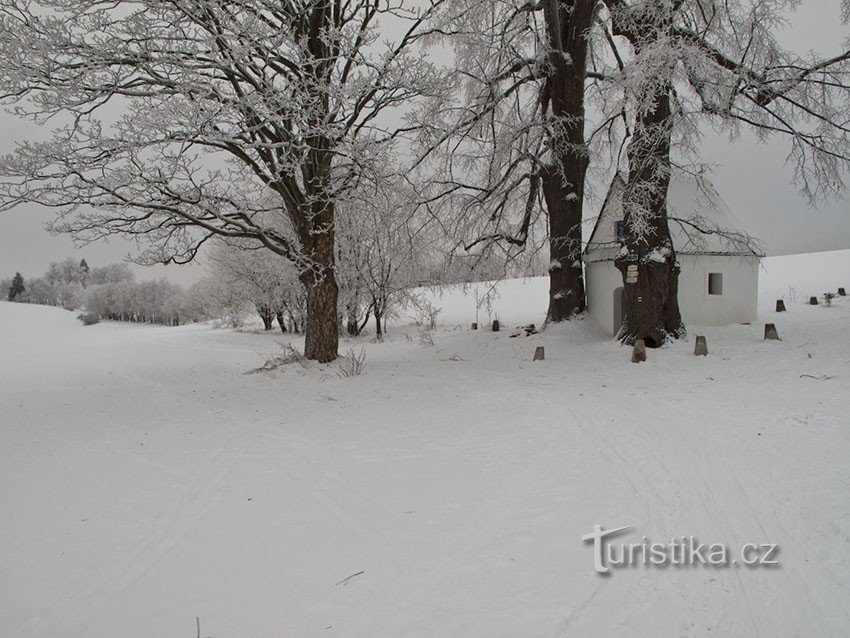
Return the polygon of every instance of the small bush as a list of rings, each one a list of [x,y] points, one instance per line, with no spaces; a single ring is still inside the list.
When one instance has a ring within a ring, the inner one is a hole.
[[[365,348],[361,347],[359,353],[352,348],[347,351],[346,355],[340,358],[338,364],[339,369],[338,374],[339,378],[346,378],[358,376],[366,369],[366,353]]]
[[[824,304],[827,306],[831,306],[832,301],[837,297],[837,293],[827,292],[823,294]]]
[[[303,354],[289,343],[279,341],[278,343],[281,347],[281,353],[267,358],[263,365],[258,368],[249,371],[245,374],[252,374],[264,372],[271,372],[277,370],[282,367],[293,363],[297,363],[303,366],[305,363],[305,358]]]
[[[431,331],[426,329],[419,333],[419,342],[421,346],[426,347],[433,347],[435,344],[435,342]]]
[[[77,319],[82,322],[83,326],[88,326],[100,323],[100,317],[97,313],[89,312],[84,312],[77,316]]]

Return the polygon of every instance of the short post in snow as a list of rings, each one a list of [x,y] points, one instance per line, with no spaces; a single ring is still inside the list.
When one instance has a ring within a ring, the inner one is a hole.
[[[545,351],[544,346],[536,346],[533,357],[533,361],[543,361],[545,358]]]
[[[765,323],[764,338],[766,340],[779,340],[779,336],[775,324],[771,323]]]
[[[696,336],[696,340],[694,352],[694,356],[707,356],[708,354],[707,341],[705,336],[698,335],[700,336]]]
[[[499,320],[493,320],[492,325],[492,331],[495,332],[499,332],[500,330],[500,324]]]
[[[819,305],[819,302],[817,296],[814,296],[810,297],[810,305],[814,306],[815,305]]]
[[[784,301],[785,300],[780,299],[776,301],[776,312],[784,312],[786,311],[786,307]]]
[[[646,347],[644,339],[637,339],[634,344],[633,349],[631,361],[633,363],[638,363],[646,361]]]
[[[842,297],[846,296],[846,292],[844,287],[839,287],[838,290],[838,296],[842,296]]]
[[[473,330],[474,331],[478,329],[478,324],[479,323],[475,322],[471,324],[471,330]]]

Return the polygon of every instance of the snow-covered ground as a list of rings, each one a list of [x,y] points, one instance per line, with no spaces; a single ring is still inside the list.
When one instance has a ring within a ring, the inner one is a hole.
[[[365,343],[369,366],[360,377],[340,379],[335,365],[292,365],[278,373],[245,375],[275,349],[279,337],[199,327],[164,328],[107,323],[83,328],[68,311],[0,302],[0,637],[175,638],[197,635],[225,637],[379,637],[847,636],[850,622],[850,302],[840,298],[831,307],[802,305],[804,298],[841,285],[850,288],[850,251],[766,260],[761,320],[776,321],[782,342],[762,341],[763,324],[705,329],[711,356],[695,358],[690,342],[651,352],[645,365],[629,364],[629,351],[607,340],[586,320],[527,337],[465,329],[476,313],[473,291],[443,294],[434,346],[421,345],[417,326],[396,326],[385,344]],[[624,543],[693,535],[703,542],[779,544],[780,568],[639,567],[594,573],[592,547],[580,540],[596,526],[636,526]],[[543,318],[546,280],[504,283],[495,310],[507,327]],[[784,294],[790,311],[776,316],[772,302]],[[546,345],[546,361],[530,362],[536,345]]]

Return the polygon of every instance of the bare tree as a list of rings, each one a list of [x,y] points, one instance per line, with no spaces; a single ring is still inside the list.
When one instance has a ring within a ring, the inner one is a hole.
[[[849,51],[825,59],[803,58],[780,47],[774,32],[797,3],[792,1],[666,0],[605,0],[610,28],[609,42],[617,65],[608,74],[622,101],[614,100],[613,113],[628,113],[628,182],[623,196],[624,218],[624,245],[615,262],[624,275],[632,267],[638,278],[625,284],[626,319],[620,337],[629,342],[641,337],[651,347],[684,333],[677,300],[678,266],[668,224],[667,196],[675,151],[686,156],[696,153],[695,135],[698,125],[706,119],[734,131],[741,125],[753,128],[764,137],[780,133],[792,144],[788,158],[802,192],[813,199],[841,190],[850,152],[846,114],[850,106]]]
[[[251,240],[295,263],[307,291],[309,312],[305,351],[308,358],[326,362],[337,357],[337,286],[334,270],[335,207],[349,187],[370,170],[372,158],[404,129],[388,112],[405,108],[412,98],[444,88],[435,70],[420,51],[419,42],[430,31],[425,24],[444,0],[431,0],[412,8],[401,0],[234,0],[132,0],[118,3],[99,0],[11,0],[0,4],[0,93],[6,105],[37,122],[55,121],[57,129],[47,142],[26,142],[0,163],[0,209],[31,202],[59,209],[53,230],[72,232],[83,242],[121,233],[147,240],[149,246],[138,258],[143,262],[188,262],[212,235]],[[381,31],[388,24],[399,35],[390,42]]]
[[[519,4],[505,0],[471,0],[452,4],[453,12],[445,17],[445,29],[456,49],[458,83],[463,90],[452,110],[439,116],[425,112],[423,119],[433,123],[423,138],[427,154],[440,160],[427,202],[442,202],[461,223],[450,230],[463,239],[466,250],[500,244],[508,246],[508,259],[520,252],[534,250],[542,233],[535,231],[541,209],[546,211],[550,283],[548,321],[562,321],[584,310],[585,302],[581,257],[585,178],[589,161],[585,106],[586,83],[596,75],[589,70],[594,20],[597,14],[597,0],[544,0]]]
[[[387,317],[412,287],[426,283],[424,257],[427,251],[430,226],[428,217],[417,213],[415,195],[397,179],[385,179],[369,188],[362,188],[340,207],[340,243],[342,250],[340,270],[346,273],[345,280],[350,288],[345,292],[349,302],[348,314],[349,324],[356,327],[348,333],[359,334],[371,315],[375,320],[376,336],[379,340],[385,331]]]
[[[112,320],[177,326],[181,322],[181,309],[185,293],[179,285],[165,279],[137,282],[127,280],[93,285],[86,289],[84,298],[86,310],[96,316]]]
[[[219,239],[214,241],[207,253],[211,280],[218,289],[216,297],[227,300],[227,304],[235,310],[247,304],[255,308],[267,331],[272,329],[275,319],[283,332],[300,332],[306,315],[306,294],[295,267],[288,260],[264,250],[260,246],[241,240],[227,240]]]

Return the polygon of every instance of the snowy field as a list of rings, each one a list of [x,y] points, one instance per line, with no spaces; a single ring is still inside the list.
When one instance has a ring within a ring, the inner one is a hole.
[[[434,300],[442,309],[433,346],[421,345],[417,326],[393,325],[386,343],[365,343],[369,367],[358,378],[338,379],[336,365],[291,366],[273,374],[245,374],[276,349],[280,337],[199,326],[172,328],[106,323],[84,328],[72,313],[48,307],[0,303],[0,636],[11,638],[190,638],[198,634],[219,638],[342,637],[504,638],[639,636],[848,636],[850,632],[850,304],[844,297],[830,307],[802,305],[809,296],[850,284],[850,250],[833,253],[768,259],[762,278],[762,323],[690,331],[707,335],[710,357],[694,358],[692,342],[650,352],[647,364],[629,364],[629,351],[609,341],[586,320],[512,340],[512,325],[542,320],[546,280],[505,282],[493,309],[509,328],[499,333],[466,329],[475,318],[474,290],[455,290]],[[623,541],[693,535],[704,542],[779,544],[780,568],[637,567],[596,574],[591,546],[580,541],[595,525],[636,527]],[[762,341],[763,320],[776,321],[782,342]],[[775,298],[785,295],[790,312],[772,313]],[[536,345],[546,345],[546,361],[530,362]]]

